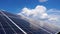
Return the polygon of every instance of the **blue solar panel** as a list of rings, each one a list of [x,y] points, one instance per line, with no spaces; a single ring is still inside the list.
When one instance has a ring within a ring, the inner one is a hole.
[[[4,33],[8,34],[17,34],[15,33],[20,34],[24,34],[13,24],[4,16],[1,16],[0,14],[0,25],[1,23],[0,28],[0,34],[6,34]],[[3,26],[4,30],[2,28]],[[1,27],[1,25],[2,25],[2,26]],[[4,32],[4,31],[5,31],[6,32]]]
[[[52,33],[53,34],[52,32],[50,33],[40,28],[39,30],[36,30],[30,27],[30,23],[25,20],[20,18],[20,19],[18,15],[15,15],[7,12],[2,11],[4,14],[6,14],[9,18],[12,19],[10,20],[0,12],[1,15],[0,15],[0,34],[24,34],[19,28],[20,27],[22,30],[25,31],[27,34],[51,34]],[[14,23],[11,22],[11,20],[13,21]],[[19,27],[15,26],[18,25]],[[14,23],[16,23],[14,24]],[[12,17],[11,17],[12,16]],[[16,25],[15,24],[16,24]],[[46,30],[47,30],[47,29]]]

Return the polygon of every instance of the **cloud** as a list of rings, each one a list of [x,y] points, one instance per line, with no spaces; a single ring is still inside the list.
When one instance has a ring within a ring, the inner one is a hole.
[[[50,17],[49,20],[56,21],[59,19],[56,17]]]
[[[47,10],[47,8],[41,5],[37,5],[34,9],[31,9],[24,7],[20,13],[17,14],[21,14],[27,17],[37,19],[46,19],[54,21],[52,20],[58,20],[60,18],[58,18],[60,14],[60,11],[56,9],[51,9]],[[59,14],[58,15],[58,13],[59,13]]]
[[[35,7],[35,9],[30,9],[25,7],[24,9],[23,7],[21,14],[23,14],[28,17],[35,18],[37,17],[43,19],[47,17],[48,16],[46,12],[44,11],[46,11],[46,7],[38,5],[38,6]]]
[[[39,0],[39,2],[47,2],[49,0]]]
[[[54,9],[50,9],[46,12],[49,14],[53,13],[52,14],[60,15],[60,10]]]
[[[17,13],[20,15],[21,14],[25,16],[26,17],[39,20],[46,21],[55,22],[53,23],[57,22],[55,23],[60,22],[59,19],[60,21],[60,13],[58,16],[58,14],[60,11],[56,9],[49,9],[48,11],[46,7],[41,5],[37,5],[34,9],[31,9],[24,7],[20,13]]]
[[[56,21],[60,19],[60,10],[54,9],[49,9],[47,12],[49,16],[49,20],[51,20]]]
[[[30,22],[30,24],[34,24],[35,26],[29,25],[34,28],[36,26],[39,28],[40,26],[43,27],[44,27],[51,30],[52,32],[56,31],[57,32],[56,30],[59,30],[60,28],[59,29],[60,25],[60,10],[54,9],[49,9],[48,11],[46,7],[41,5],[37,5],[34,9],[31,9],[24,7],[20,13],[17,14],[25,17],[27,18],[25,18],[21,17],[24,19],[28,18],[30,20],[26,20]],[[59,14],[58,15],[58,13],[59,13]]]

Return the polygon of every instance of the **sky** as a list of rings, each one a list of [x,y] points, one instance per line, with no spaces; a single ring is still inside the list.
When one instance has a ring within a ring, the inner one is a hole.
[[[60,0],[0,0],[0,9],[7,11],[14,14],[23,15],[29,18],[36,19],[36,20],[40,20],[49,22],[53,23],[51,22],[56,23],[60,25],[59,21],[60,23]]]
[[[60,10],[60,6],[59,8],[60,4],[60,0],[42,0],[44,1],[40,0],[42,1],[38,0],[0,0],[0,9],[2,9],[15,14],[16,13],[18,13],[21,9],[25,7],[33,9],[34,8],[38,5],[42,5],[46,7],[48,8],[46,9],[51,9],[52,8]]]
[[[39,24],[38,22],[36,23],[43,26],[45,24],[43,23],[47,23],[48,24],[49,22],[51,27],[53,28],[53,26],[51,24],[55,24],[53,25],[59,27],[60,27],[60,0],[0,0],[0,9],[2,9],[12,13],[15,14],[22,16],[24,16],[23,19],[24,17],[28,18],[28,19],[33,21],[33,20],[39,21]],[[35,22],[36,21],[34,21],[34,22]],[[33,23],[33,22],[32,21],[32,23]],[[55,29],[56,28],[54,28],[54,29]],[[43,24],[43,25],[42,25],[42,24]]]
[[[18,14],[19,15],[21,15],[31,20],[32,19],[39,21],[42,21],[44,23],[46,23],[44,22],[54,24],[60,26],[60,9],[59,5],[60,7],[59,0],[38,0],[32,1],[34,0],[30,0],[25,2],[28,2],[24,5],[27,5],[23,7]],[[38,24],[39,24],[39,23],[38,22]]]

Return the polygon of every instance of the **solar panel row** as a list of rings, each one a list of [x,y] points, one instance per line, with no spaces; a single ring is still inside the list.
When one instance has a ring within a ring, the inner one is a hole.
[[[46,33],[47,34],[47,32],[41,29],[40,29],[37,31],[31,28],[29,23],[21,19],[17,19],[9,17],[17,24],[24,30],[28,33],[39,34],[45,33],[44,34]]]
[[[52,34],[50,33],[49,33],[41,29],[37,30],[33,29],[30,27],[30,23],[20,18],[18,17],[20,16],[14,15],[9,13],[3,12],[5,14],[16,24],[21,28],[23,29],[21,30],[23,30],[28,34]],[[0,34],[25,34],[20,30],[18,29],[20,28],[18,28],[7,18],[0,12],[1,16],[0,14]],[[11,16],[12,16],[12,17],[11,18]]]
[[[20,34],[22,34],[22,32],[14,25],[5,17],[4,16],[0,16],[0,23],[3,25],[0,27],[3,27],[6,33],[7,34],[16,34],[16,32]],[[1,28],[1,30],[2,30],[2,29]],[[1,34],[2,34],[2,33],[1,32]]]

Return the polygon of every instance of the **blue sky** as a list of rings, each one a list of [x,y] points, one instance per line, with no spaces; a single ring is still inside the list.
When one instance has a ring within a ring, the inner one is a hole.
[[[21,4],[19,3],[19,5],[22,5],[18,7],[18,9],[16,10],[16,12],[19,12],[18,15],[23,15],[25,17],[30,19],[34,19],[35,20],[41,21],[45,23],[46,22],[46,23],[52,23],[60,26],[60,0],[28,0],[28,1],[27,0],[24,1],[23,0],[21,1],[22,2]],[[22,12],[20,12],[20,9]],[[19,1],[20,2],[20,1]]]
[[[18,13],[21,9],[25,7],[30,8],[34,8],[38,5],[42,5],[48,8],[49,9],[53,8],[58,9],[60,10],[60,0],[49,0],[46,2],[39,2],[39,0],[0,0],[0,9],[2,9],[8,11],[12,13]]]
[[[60,0],[0,0],[0,9],[2,9],[12,13],[17,14],[24,17],[21,18],[27,17],[25,18],[28,18],[31,22],[31,20],[34,21],[34,20],[39,21],[37,24],[39,24],[39,22],[42,23],[39,25],[43,24],[44,26],[44,23],[52,23],[50,24],[56,25],[60,27]],[[53,27],[52,25],[50,26]],[[23,12],[20,12],[21,11]]]

